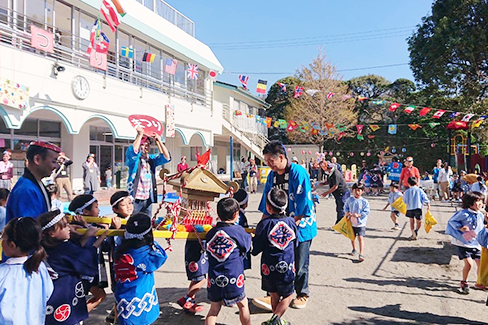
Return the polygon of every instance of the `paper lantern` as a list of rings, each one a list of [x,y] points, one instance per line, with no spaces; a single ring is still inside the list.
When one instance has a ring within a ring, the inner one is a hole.
[[[330,156],[333,156],[333,152],[331,150],[329,153]]]
[[[291,152],[291,148],[287,148],[287,151],[290,152]]]
[[[405,153],[407,150],[404,146],[402,149],[402,153],[403,151]]]
[[[350,152],[350,155],[351,157],[355,155],[354,154],[353,152]]]
[[[371,157],[371,153],[368,151],[366,155],[369,157],[370,155]]]
[[[394,153],[396,153],[396,148],[392,148],[391,152]]]
[[[363,152],[361,152],[360,155],[363,156],[366,154]]]
[[[435,143],[432,143],[431,146],[433,149],[435,147]]]
[[[336,155],[339,156],[340,156],[340,152],[337,152]]]
[[[308,154],[312,154],[312,151],[308,151]]]
[[[305,152],[306,151],[302,150],[302,154],[305,154]]]

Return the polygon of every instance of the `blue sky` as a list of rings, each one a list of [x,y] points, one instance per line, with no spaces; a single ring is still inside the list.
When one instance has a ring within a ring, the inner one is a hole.
[[[320,47],[325,52],[330,62],[340,70],[409,63],[409,54],[406,39],[420,22],[422,17],[430,13],[433,0],[342,0],[338,1],[326,0],[307,0],[300,2],[284,0],[254,0],[234,1],[212,0],[208,1],[196,0],[175,1],[167,0],[169,4],[195,22],[196,37],[210,46],[225,69],[224,74],[219,76],[218,80],[238,85],[238,73],[250,75],[249,88],[254,95],[258,79],[268,80],[268,87],[278,79],[292,74],[303,65],[307,65],[317,56]],[[408,64],[391,67],[348,71],[340,71],[345,80],[367,74],[378,74],[393,82],[398,78],[414,79]]]

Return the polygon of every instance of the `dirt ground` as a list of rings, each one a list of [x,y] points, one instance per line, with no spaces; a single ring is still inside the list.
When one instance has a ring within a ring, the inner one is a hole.
[[[457,257],[455,247],[451,246],[449,237],[444,234],[446,222],[456,209],[449,204],[434,202],[431,210],[438,223],[428,235],[422,228],[419,241],[409,241],[410,231],[407,218],[400,217],[401,230],[391,230],[392,225],[388,211],[381,211],[387,200],[386,195],[378,197],[367,197],[371,206],[365,241],[367,259],[361,263],[347,253],[351,251],[350,241],[342,235],[331,230],[335,217],[335,204],[333,199],[321,199],[317,209],[318,236],[314,239],[311,249],[310,274],[310,301],[304,310],[288,309],[284,318],[294,324],[488,324],[488,308],[485,304],[488,292],[471,290],[469,296],[457,293],[463,263]],[[176,300],[185,294],[188,284],[184,268],[184,240],[173,241],[173,251],[169,253],[168,260],[155,274],[161,312],[161,316],[154,324],[203,324],[209,306],[205,288],[196,297],[206,308],[204,312],[193,315],[187,314],[176,304]],[[249,298],[262,296],[258,256],[252,259],[253,269],[246,271],[246,292]],[[102,324],[114,301],[113,295],[109,293],[105,302],[90,315],[85,324]],[[223,307],[217,324],[239,324],[237,308]],[[256,210],[261,194],[252,194],[247,214],[250,224],[255,226],[262,215]],[[271,313],[258,309],[250,304],[252,324],[259,324],[270,317]],[[476,272],[472,269],[469,280],[472,285],[476,279]],[[160,241],[164,248],[167,243]]]

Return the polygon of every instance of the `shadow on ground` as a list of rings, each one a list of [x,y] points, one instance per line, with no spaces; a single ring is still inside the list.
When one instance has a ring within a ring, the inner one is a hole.
[[[449,265],[451,260],[452,256],[456,254],[456,250],[454,246],[447,243],[443,242],[443,247],[398,247],[391,259],[392,262],[410,262],[415,263],[428,264]]]

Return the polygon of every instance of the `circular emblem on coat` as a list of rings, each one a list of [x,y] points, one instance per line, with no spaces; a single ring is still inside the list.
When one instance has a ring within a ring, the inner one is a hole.
[[[69,317],[71,313],[71,308],[69,304],[64,304],[60,306],[55,310],[53,315],[55,320],[59,322],[62,322],[69,318]]]
[[[231,278],[230,280],[230,284],[235,284],[236,282],[236,278]]]
[[[215,284],[220,287],[222,288],[227,286],[229,283],[229,279],[224,275],[219,275],[215,280]]]
[[[240,274],[237,279],[236,284],[237,287],[241,288],[243,287],[245,282],[245,278],[243,274]]]
[[[268,276],[270,273],[270,271],[267,265],[266,264],[262,264],[261,270],[263,275]]]
[[[75,295],[77,298],[81,298],[85,296],[83,285],[81,281],[75,285]]]
[[[52,314],[54,310],[53,306],[49,305],[47,305],[46,308],[46,315],[50,315]]]
[[[78,303],[78,298],[76,297],[74,297],[72,301],[72,303],[73,307],[77,305]]]
[[[193,261],[189,263],[188,267],[190,272],[196,272],[198,269],[198,264],[195,262]]]
[[[275,267],[277,272],[278,271],[280,273],[286,273],[286,272],[288,269],[288,264],[284,261],[280,261]]]

